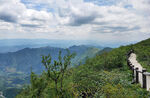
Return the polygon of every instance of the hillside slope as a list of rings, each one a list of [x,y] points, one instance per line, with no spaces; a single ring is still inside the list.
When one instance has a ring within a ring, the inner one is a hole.
[[[41,57],[42,55],[46,55],[51,54],[53,60],[57,60],[58,52],[61,51],[63,56],[66,54],[66,49],[61,48],[49,47],[42,47],[40,48],[25,48],[16,52],[12,52],[0,54],[0,68],[3,69],[3,72],[17,72],[30,73],[31,66],[34,72],[39,73],[43,70],[43,67],[41,63]],[[89,57],[93,57],[99,50],[100,49],[84,46],[73,46],[68,49],[72,52],[71,53],[75,52],[77,56],[72,61],[73,64],[77,64],[82,60],[84,60],[87,56]],[[2,71],[1,69],[0,71]]]
[[[52,58],[52,60],[57,60],[58,58],[58,53],[61,49],[62,53],[62,55],[63,57],[66,53],[66,49],[53,47],[43,47],[39,48],[25,48],[21,50],[15,52],[3,53],[0,54],[0,91],[3,91],[7,98],[13,98],[11,97],[12,95],[14,96],[20,89],[23,85],[31,83],[29,82],[30,78],[31,66],[33,71],[39,74],[44,70],[44,67],[41,62],[41,55],[46,55],[51,54]],[[68,49],[73,53],[75,52],[76,53],[76,57],[72,60],[72,66],[68,66],[71,67],[72,67],[76,65],[84,63],[86,58],[95,56],[100,50],[100,49],[92,47],[82,45],[80,46],[73,46]],[[12,92],[13,93],[14,91],[14,94],[8,94]],[[8,96],[10,95],[10,97]],[[81,61],[83,62],[80,62]]]
[[[127,65],[126,58],[127,53],[132,49],[135,49],[135,51],[138,55],[140,61],[140,52],[144,50],[146,54],[147,53],[149,48],[150,39],[143,41],[134,45],[123,46],[112,50],[113,51],[105,52],[98,54],[94,57],[86,60],[84,64],[75,68],[69,69],[66,74],[64,80],[64,86],[62,95],[58,93],[55,92],[55,89],[54,82],[50,80],[46,80],[45,77],[47,77],[47,72],[42,74],[38,77],[34,74],[31,74],[32,78],[37,79],[32,81],[31,80],[31,85],[20,93],[17,97],[18,98],[22,97],[27,98],[32,98],[33,96],[38,97],[42,97],[46,98],[53,97],[60,97],[62,96],[66,98],[77,97],[92,97],[97,98],[101,97],[108,98],[149,98],[149,92],[139,87],[141,86],[137,84],[131,84],[132,78],[132,73],[129,69]],[[44,80],[44,82],[40,82],[40,81]],[[40,85],[37,88],[36,85]],[[148,53],[147,56],[149,56]],[[144,61],[146,57],[145,56]]]
[[[137,59],[141,64],[144,68],[146,68],[150,73],[150,39],[149,39],[142,41],[134,45],[131,45],[131,46],[135,51],[135,52],[137,55]]]

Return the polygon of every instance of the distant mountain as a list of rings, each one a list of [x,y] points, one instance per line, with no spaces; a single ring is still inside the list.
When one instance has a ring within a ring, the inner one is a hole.
[[[100,51],[102,50],[99,48],[92,47],[90,46],[81,45],[79,46],[73,46],[69,48],[70,51],[78,53],[77,54],[77,56],[72,60],[73,64],[79,65],[84,63],[88,57],[89,58],[93,57]]]
[[[109,52],[114,48],[107,47],[103,49],[96,54],[101,54],[105,52]]]
[[[65,44],[70,44],[65,40],[55,40],[41,39],[1,39],[0,42],[0,47],[3,46],[15,46],[30,45],[47,45],[45,46],[50,45],[54,47],[55,47],[59,45],[60,48],[62,44],[63,45],[65,46]],[[70,42],[71,44],[71,41]]]
[[[87,41],[89,40],[85,41],[79,40],[78,41],[74,40],[56,40],[52,39],[54,40],[44,39],[0,39],[0,53],[15,52],[22,49],[27,48],[37,48],[49,46],[52,47],[64,48],[68,48],[74,45],[78,45],[78,46],[83,44],[87,46],[88,47],[93,47],[101,49],[104,48],[98,45],[93,44],[92,41]]]
[[[30,82],[30,74],[31,68],[32,66],[32,71],[39,74],[40,73],[44,70],[44,67],[41,62],[41,55],[46,55],[51,54],[52,58],[52,60],[57,60],[58,56],[58,53],[61,49],[62,53],[62,55],[63,57],[66,53],[66,49],[63,48],[51,47],[50,46],[37,48],[24,48],[26,45],[22,45],[21,47],[20,46],[12,48],[9,47],[7,50],[10,51],[12,51],[17,50],[17,52],[0,53],[0,91],[3,91],[5,95],[8,95],[9,91],[10,92],[14,92],[12,91],[18,92],[18,91],[23,85],[24,84],[29,84]],[[68,48],[72,53],[74,52],[77,54],[75,58],[72,61],[72,65],[75,66],[85,62],[86,58],[95,56],[101,49],[99,49],[94,47],[83,45],[75,46],[77,45],[75,45]],[[20,51],[16,49],[21,49]],[[15,92],[14,95],[16,95]],[[12,95],[13,94],[9,94],[10,95]],[[68,66],[71,67],[73,66]]]
[[[98,98],[102,97],[111,98],[134,98],[132,97],[141,98],[148,98],[149,94],[149,92],[144,89],[140,88],[139,84],[136,84],[132,85],[132,74],[130,69],[126,62],[127,62],[127,54],[132,48],[137,55],[137,56],[142,65],[144,64],[145,65],[150,68],[149,63],[150,65],[150,39],[143,41],[134,45],[122,46],[118,48],[113,49],[109,48],[104,48],[102,51],[98,52],[103,54],[99,54],[92,58],[87,60],[86,63],[76,68],[74,68],[70,71],[67,71],[71,73],[64,78],[64,80],[63,85],[64,83],[63,91],[64,89],[63,97],[84,97],[91,98],[95,97]],[[48,98],[52,96],[57,97],[59,96],[62,97],[62,94],[59,94],[59,90],[62,88],[57,88],[57,84],[54,85],[54,82],[46,81],[45,77],[50,78],[46,76],[49,74],[42,74],[39,78],[38,76],[37,78],[35,74],[32,74],[33,78],[31,79],[35,79],[31,82],[31,86],[18,95],[17,98],[33,96],[34,95],[38,97],[46,97]],[[76,46],[73,46],[73,49],[76,50]],[[58,92],[54,93],[56,88],[56,90],[58,89]],[[62,83],[60,82],[58,81],[58,83]],[[108,52],[106,53],[103,52]]]
[[[38,45],[34,44],[36,45],[24,45],[10,46],[0,46],[0,53],[14,52],[16,52],[17,51],[28,47],[29,48],[36,48],[41,47],[46,45]]]
[[[53,47],[43,47],[39,48],[25,48],[21,50],[15,52],[1,53],[0,54],[0,71],[11,73],[16,72],[30,73],[31,66],[33,70],[33,71],[37,73],[40,73],[44,68],[41,63],[41,55],[46,55],[51,54],[52,58],[52,60],[57,60],[58,56],[58,53],[61,49],[62,53],[62,55],[63,57],[66,53],[66,49]],[[97,53],[98,53],[100,49],[99,49],[92,47],[82,45],[80,46],[73,46],[68,49],[73,53],[74,51],[77,54],[75,58],[72,60],[72,64],[79,64],[81,60],[83,63],[87,57],[92,57]]]

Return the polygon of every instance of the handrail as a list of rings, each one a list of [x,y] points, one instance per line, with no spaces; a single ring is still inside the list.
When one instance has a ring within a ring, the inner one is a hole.
[[[135,54],[134,53],[134,50],[130,50],[127,55],[127,64],[129,67],[133,72],[132,71],[133,79],[133,83],[140,83],[142,88],[144,88],[148,91],[150,91],[150,72],[146,72],[148,71],[140,65],[141,64],[137,62],[138,64],[139,65],[134,64],[132,64],[136,62],[132,62],[131,55]],[[135,57],[134,59],[136,59]]]

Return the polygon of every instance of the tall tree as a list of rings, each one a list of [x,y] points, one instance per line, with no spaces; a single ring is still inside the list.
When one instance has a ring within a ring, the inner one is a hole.
[[[62,94],[63,88],[63,81],[65,73],[68,67],[71,63],[71,59],[75,57],[75,53],[70,53],[69,49],[68,51],[67,49],[67,53],[62,59],[62,55],[60,50],[59,52],[58,61],[54,60],[53,64],[52,62],[51,64],[52,56],[51,58],[50,54],[47,56],[42,56],[42,62],[46,69],[47,70],[47,74],[48,78],[50,78],[53,82],[54,80],[56,92],[58,95],[58,83],[59,81],[61,85],[59,89],[60,89],[60,93]]]

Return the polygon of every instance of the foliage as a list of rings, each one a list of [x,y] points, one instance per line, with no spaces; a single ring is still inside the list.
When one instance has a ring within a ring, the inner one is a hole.
[[[141,42],[134,45],[132,45],[132,47],[135,51],[135,52],[137,55],[138,60],[142,65],[144,67],[150,72],[150,39],[146,39],[148,40],[141,41]]]
[[[47,56],[42,56],[42,62],[45,67],[46,71],[46,72],[44,71],[42,75],[43,76],[38,77],[35,73],[31,72],[31,86],[28,88],[26,89],[30,89],[31,92],[27,95],[31,95],[29,96],[32,97],[38,98],[51,95],[51,96],[58,97],[58,96],[62,97],[66,96],[70,96],[70,94],[67,94],[68,92],[67,93],[63,87],[63,80],[65,76],[66,78],[66,72],[68,69],[68,67],[71,63],[71,59],[75,57],[75,53],[70,53],[69,49],[68,51],[67,49],[67,53],[62,59],[61,52],[60,50],[59,52],[58,61],[54,60],[53,64],[51,61],[52,59],[50,55],[50,54]],[[45,89],[46,88],[46,93],[47,92],[49,92],[49,95],[48,95],[44,93],[43,95],[43,91],[45,91]],[[25,91],[21,93],[26,93],[26,91]],[[18,94],[18,98],[20,97]],[[50,87],[48,88],[47,89],[46,87]],[[58,84],[59,82],[59,86]]]
[[[30,69],[32,66],[33,71],[38,74],[42,73],[43,69],[44,71],[44,66],[42,66],[41,61],[41,54],[45,55],[49,54],[53,57],[52,60],[58,60],[58,55],[59,51],[62,51],[62,56],[65,56],[67,54],[66,49],[62,48],[52,47],[43,47],[39,48],[25,48],[15,52],[1,53],[0,54],[0,69],[4,69],[2,70],[0,70],[0,73],[3,72],[1,73],[5,74],[9,72],[21,72],[26,74],[30,74]],[[76,57],[72,59],[72,64],[77,64],[82,60],[83,62],[88,55],[88,57],[92,57],[100,50],[96,48],[92,48],[87,46],[73,46],[69,48],[70,52],[72,53],[76,52],[77,53]],[[71,67],[73,66],[69,66],[67,67]]]
[[[138,55],[138,59],[144,64],[148,62],[149,58],[148,50],[150,49],[149,47],[150,43],[150,39],[139,43],[138,43],[134,45],[122,46],[118,48],[116,48],[111,51],[100,53],[98,53],[95,57],[91,58],[87,58],[87,59],[84,64],[81,65],[73,68],[67,69],[65,73],[63,78],[64,82],[62,83],[63,85],[63,97],[59,91],[61,91],[61,78],[58,79],[58,87],[57,87],[56,87],[56,83],[54,81],[61,72],[61,66],[60,61],[62,60],[56,61],[51,65],[46,67],[50,70],[49,74],[53,75],[54,79],[48,77],[48,71],[46,73],[45,71],[39,76],[33,73],[31,73],[31,85],[23,90],[17,97],[18,98],[32,98],[34,94],[35,98],[54,98],[59,97],[70,98],[74,97],[93,98],[149,98],[149,92],[145,91],[147,90],[141,88],[139,84],[131,84],[132,78],[131,72],[128,67],[126,63],[126,56],[129,50],[134,49],[135,51]],[[44,62],[50,63],[49,60],[51,61],[50,56],[48,56],[46,61]],[[53,69],[52,71],[51,67],[55,69],[56,70],[54,70],[56,74],[53,74]],[[140,52],[140,51],[145,51],[141,53]],[[57,88],[58,92],[57,93],[56,89]],[[45,60],[46,58],[42,59]]]
[[[42,56],[42,62],[45,67],[47,71],[47,77],[51,80],[55,82],[55,87],[57,95],[58,93],[58,83],[60,78],[60,85],[61,83],[60,92],[62,95],[63,83],[64,75],[67,69],[67,68],[71,63],[71,59],[74,58],[75,54],[73,53],[72,55],[68,49],[67,51],[67,55],[63,57],[63,61],[62,62],[61,51],[59,51],[58,61],[54,60],[53,64],[51,64],[51,59],[52,59],[50,55],[46,56]]]

